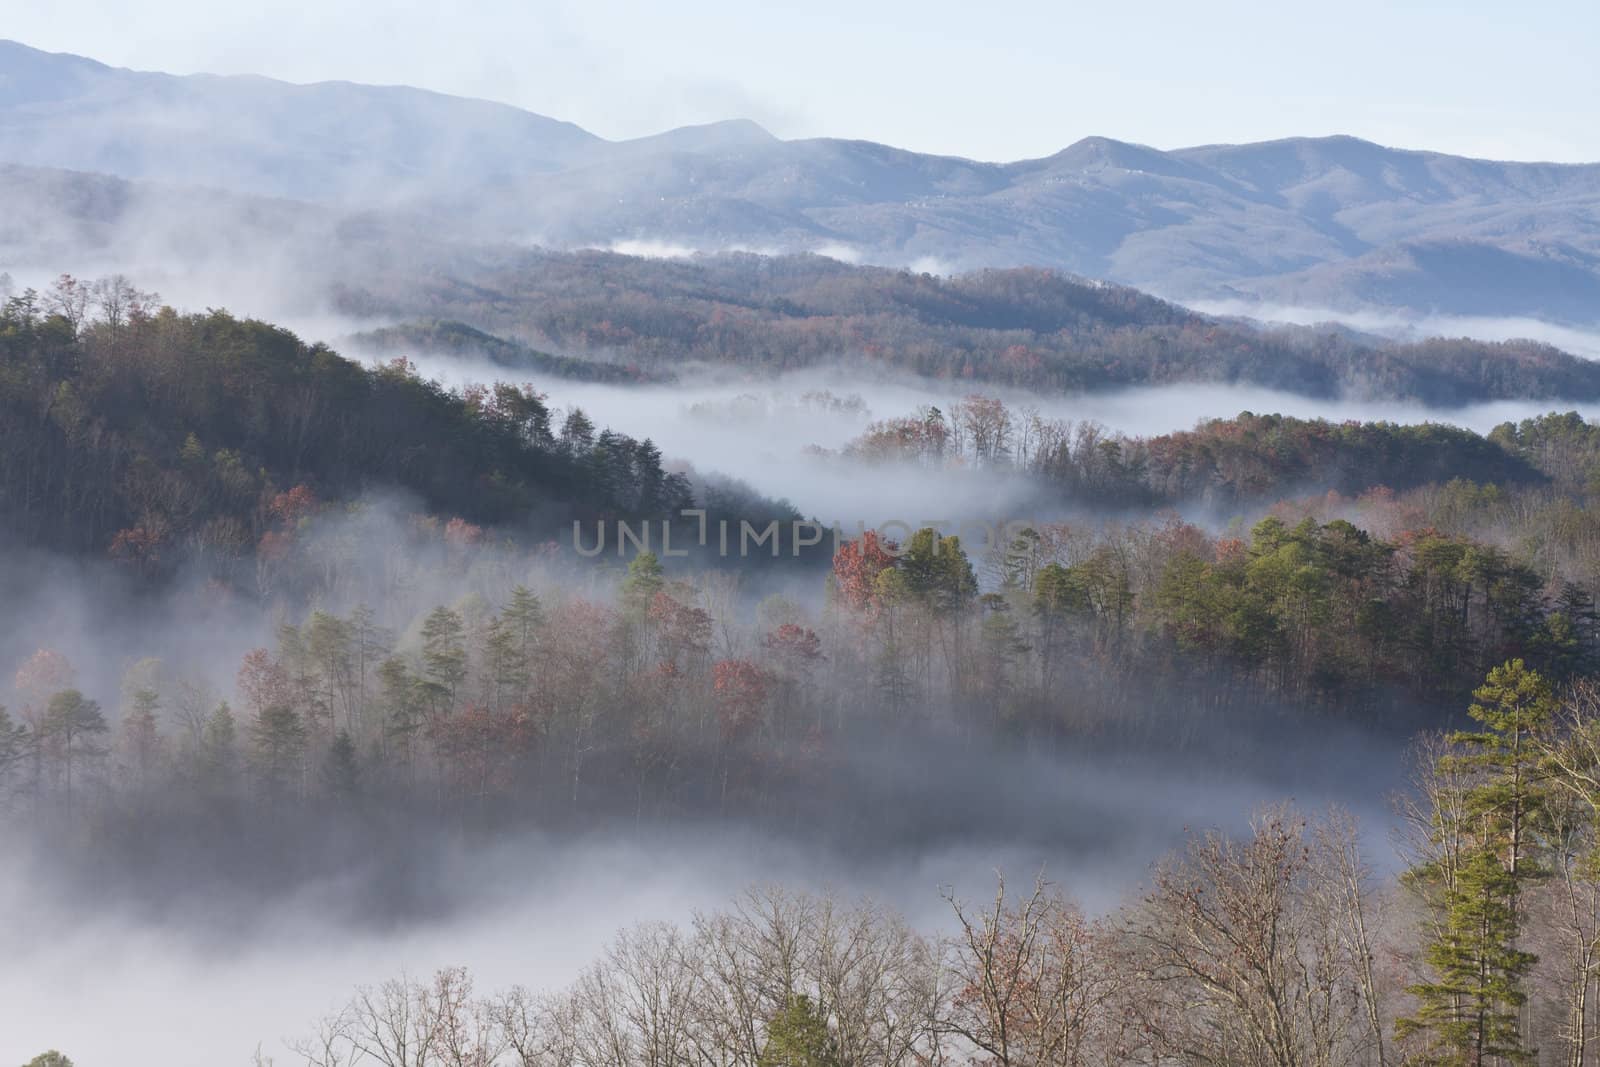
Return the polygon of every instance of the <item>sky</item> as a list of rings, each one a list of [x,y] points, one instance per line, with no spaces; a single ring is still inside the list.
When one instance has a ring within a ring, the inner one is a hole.
[[[1349,0],[1311,4],[1293,0],[1101,0],[810,0],[805,5],[726,0],[680,0],[672,4],[597,0],[257,0],[245,6],[205,0],[73,0],[70,9],[59,0],[0,0],[0,34],[35,47],[84,55],[115,65],[177,73],[257,73],[298,82],[334,79],[414,86],[501,101],[578,124],[609,139],[639,136],[682,125],[739,117],[754,119],[782,137],[833,136],[872,139],[916,150],[999,160],[1044,156],[1091,134],[1161,147],[1345,133],[1387,144],[1499,159],[1599,161],[1600,4],[1585,0]]]

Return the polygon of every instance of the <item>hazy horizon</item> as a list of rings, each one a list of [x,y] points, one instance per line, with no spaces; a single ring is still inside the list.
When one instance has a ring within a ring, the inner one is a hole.
[[[1600,160],[1600,139],[1580,102],[1596,97],[1599,75],[1581,59],[1580,44],[1600,29],[1595,9],[1563,0],[1511,27],[1490,21],[1491,6],[1473,2],[1444,20],[1425,10],[1396,11],[1374,2],[1311,19],[1160,3],[1139,8],[1067,11],[1033,3],[1010,4],[978,22],[953,5],[815,9],[803,20],[751,12],[718,1],[641,14],[614,4],[478,4],[476,18],[434,11],[421,4],[382,12],[359,3],[316,14],[274,1],[244,16],[184,0],[142,4],[137,13],[97,0],[66,24],[54,4],[22,0],[8,21],[7,34],[30,47],[85,56],[113,66],[178,73],[255,74],[297,83],[332,80],[411,86],[502,103],[572,122],[611,140],[721,120],[749,118],[785,139],[821,136],[876,140],[914,151],[998,161],[1044,157],[1090,135],[1163,148],[1346,134],[1384,144],[1488,159],[1581,162]],[[1483,78],[1474,59],[1492,60],[1499,77]],[[1214,55],[1226,48],[1238,61],[1219,68]],[[1359,84],[1346,78],[1353,63],[1365,69]],[[1559,37],[1543,31],[1552,20],[1566,27]],[[1339,84],[1337,95],[1310,89],[1318,84]],[[370,31],[380,17],[385,30],[380,42]]]

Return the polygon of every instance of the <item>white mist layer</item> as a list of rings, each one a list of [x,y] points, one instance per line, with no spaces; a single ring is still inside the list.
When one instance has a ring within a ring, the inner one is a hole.
[[[808,453],[810,446],[837,451],[875,420],[910,415],[926,404],[948,412],[952,403],[975,391],[1003,399],[1018,413],[1035,410],[1044,418],[1094,423],[1137,437],[1190,429],[1205,418],[1228,417],[1247,411],[1333,420],[1449,423],[1485,433],[1498,424],[1574,408],[1589,419],[1600,418],[1600,403],[1506,400],[1445,409],[1406,402],[1316,398],[1268,389],[1217,384],[1141,387],[1101,393],[1051,396],[977,385],[941,384],[922,380],[866,381],[841,371],[811,371],[753,383],[704,378],[667,386],[627,386],[559,381],[536,382],[557,409],[580,406],[599,424],[654,441],[668,459],[737,478],[769,497],[786,499],[803,515],[852,530],[858,521],[870,526],[893,520],[914,523],[938,519],[1043,520],[1038,484],[988,471],[980,474],[909,472],[901,466],[872,467]],[[516,378],[502,368],[433,357],[416,357],[424,374],[452,385]],[[865,410],[852,414],[805,405],[804,394],[823,389],[840,398],[860,397]]]

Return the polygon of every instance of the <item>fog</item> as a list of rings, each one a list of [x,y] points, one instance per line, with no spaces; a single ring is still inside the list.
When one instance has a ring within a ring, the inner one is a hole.
[[[411,866],[429,869],[440,886],[437,915],[361,922],[375,887],[334,868],[323,882],[269,898],[189,884],[178,891],[172,908],[153,913],[115,885],[56,896],[51,880],[14,861],[0,875],[0,906],[11,919],[0,931],[0,949],[9,964],[0,976],[6,1023],[0,1030],[0,1056],[18,1063],[46,1047],[63,1047],[82,1065],[201,1067],[248,1063],[257,1045],[281,1064],[298,1062],[286,1046],[358,986],[453,965],[467,966],[485,991],[515,984],[554,989],[573,979],[621,927],[656,918],[687,923],[695,911],[717,909],[748,885],[772,884],[888,903],[926,932],[943,932],[949,923],[941,888],[973,900],[992,894],[995,870],[1023,883],[1039,871],[1100,911],[1135,889],[1152,858],[1180,842],[1185,826],[1239,825],[1249,809],[1291,795],[1311,810],[1332,799],[1354,806],[1366,819],[1376,859],[1387,867],[1380,796],[1393,775],[1393,751],[1355,744],[1318,767],[1301,756],[1265,776],[1213,773],[1189,780],[1176,769],[1075,766],[1035,800],[1050,805],[1071,846],[1009,841],[1004,825],[991,826],[989,838],[918,850],[890,848],[878,855],[761,835],[735,827],[597,831],[575,841],[528,833],[475,844],[421,836],[412,842]],[[1329,783],[1325,771],[1332,762],[1361,780]],[[1307,778],[1297,791],[1284,780],[1298,772]]]
[[[654,440],[668,460],[741,480],[765,496],[788,501],[804,516],[854,529],[857,522],[873,527],[892,520],[915,523],[936,519],[1047,520],[1088,516],[1071,502],[1050,495],[1029,479],[989,471],[931,471],[851,463],[834,454],[878,420],[911,415],[928,406],[947,411],[971,392],[1002,399],[1016,413],[1037,412],[1042,418],[1094,423],[1130,436],[1151,436],[1190,429],[1204,419],[1229,417],[1245,411],[1321,419],[1455,424],[1485,434],[1501,423],[1535,417],[1553,410],[1576,410],[1590,419],[1600,415],[1600,404],[1508,399],[1453,408],[1432,408],[1409,402],[1318,398],[1274,390],[1223,384],[1186,384],[1071,395],[1044,395],[980,384],[963,387],[903,376],[873,376],[843,367],[791,373],[763,381],[735,380],[714,371],[691,372],[669,386],[629,386],[549,380],[535,382],[556,409],[580,407],[598,424]],[[518,377],[504,368],[420,353],[411,354],[424,374],[454,386]]]
[[[29,837],[26,802],[18,802],[0,877],[0,950],[9,964],[0,977],[0,1059],[19,1062],[47,1047],[61,1047],[81,1065],[197,1067],[248,1063],[257,1045],[280,1064],[299,1062],[286,1046],[359,985],[456,964],[470,968],[483,990],[508,986],[557,987],[570,980],[621,927],[647,919],[688,920],[696,910],[718,908],[748,885],[770,883],[886,902],[926,931],[944,930],[943,886],[971,899],[990,893],[995,870],[1023,882],[1040,871],[1101,913],[1135,890],[1151,863],[1197,826],[1239,827],[1253,809],[1289,797],[1311,812],[1336,802],[1362,817],[1375,862],[1388,868],[1386,796],[1402,781],[1402,737],[1329,723],[1243,720],[1217,725],[1198,747],[1141,749],[1106,743],[1033,756],[974,744],[861,744],[830,775],[832,821],[793,829],[733,816],[657,821],[614,820],[550,831],[524,826],[475,831],[441,822],[386,822],[377,831],[322,822],[291,823],[280,839],[228,840],[153,826],[147,840],[101,857],[79,855],[75,834]],[[0,567],[5,593],[0,691],[33,646],[56,648],[80,668],[77,682],[117,720],[119,676],[130,664],[156,656],[182,685],[237,701],[232,674],[244,649],[267,642],[290,606],[218,601],[197,574],[155,603],[122,588],[107,566],[74,564],[43,553],[12,552]],[[481,591],[494,596],[495,575],[524,564],[508,555],[464,573],[443,566],[416,575],[380,621],[399,626],[416,604]],[[353,566],[378,572],[410,502],[381,498],[323,532],[328,541],[365,546]],[[547,596],[558,586],[590,589],[584,570],[543,574]],[[183,709],[172,703],[161,710],[164,729],[179,730]],[[350,606],[331,594],[316,602],[330,611]],[[876,399],[914,399],[902,386]],[[665,427],[694,417],[670,414]]]
[[[1285,323],[1303,326],[1335,323],[1403,342],[1439,337],[1461,337],[1492,342],[1526,339],[1544,342],[1573,354],[1592,359],[1600,358],[1600,329],[1548,321],[1527,317],[1492,317],[1418,313],[1383,307],[1330,308],[1239,300],[1198,300],[1182,302],[1203,314],[1244,317],[1266,323]]]
[[[1146,747],[1090,740],[1047,755],[989,749],[978,743],[860,745],[827,781],[833,822],[799,829],[727,816],[645,822],[610,819],[552,829],[522,823],[480,834],[433,823],[383,832],[347,851],[339,827],[308,829],[302,856],[245,855],[257,842],[165,839],[151,867],[78,866],[69,840],[40,842],[15,829],[0,876],[0,950],[10,965],[0,977],[0,1061],[59,1046],[84,1067],[247,1063],[257,1043],[281,1064],[297,1062],[284,1045],[360,984],[461,963],[487,988],[565,984],[620,927],[645,919],[685,920],[758,882],[880,898],[929,930],[946,922],[940,887],[982,897],[998,868],[1020,881],[1041,870],[1099,913],[1135,892],[1152,861],[1182,842],[1186,827],[1239,826],[1254,808],[1289,796],[1311,811],[1338,802],[1362,817],[1373,862],[1390,868],[1388,794],[1402,785],[1406,724],[1382,731],[1288,717],[1205,724],[1211,737]],[[667,457],[702,476],[727,475],[828,524],[1098,517],[1016,475],[864,466],[836,454],[872,423],[983,392],[1047,418],[1097,423],[1127,435],[1157,435],[1246,410],[1333,419],[1449,422],[1476,430],[1574,405],[1512,401],[1441,410],[1399,403],[1321,399],[1230,385],[1181,385],[1059,397],[878,375],[840,366],[754,381],[692,368],[673,386],[632,387],[538,380],[554,408],[581,407],[600,425],[656,441]],[[272,643],[274,627],[316,608],[347,612],[359,599],[349,587],[286,605],[219,596],[201,574],[184,575],[158,604],[131,594],[109,569],[12,549],[0,570],[0,690],[35,647],[59,648],[78,666],[78,684],[116,719],[123,672],[146,657],[162,660],[179,695],[165,706],[163,726],[235,692],[234,674],[245,651]],[[477,594],[497,603],[507,591],[498,576],[528,577],[527,561],[508,557],[468,576],[441,563],[408,578],[381,620],[414,644],[417,609]],[[219,281],[242,315],[275,313],[310,340],[367,327],[308,301],[270,265]],[[360,567],[376,572],[416,502],[380,497],[328,537],[351,545]],[[618,566],[614,555],[596,569],[543,574],[542,593],[609,596]],[[421,372],[453,386],[518,377],[502,368],[419,354]],[[202,280],[179,270],[138,280],[179,300],[202,289]],[[1141,709],[1154,731],[1175,736],[1201,727],[1173,721],[1163,700]],[[817,573],[781,578],[807,609],[822,599]],[[751,576],[734,611],[748,620],[771,585]]]

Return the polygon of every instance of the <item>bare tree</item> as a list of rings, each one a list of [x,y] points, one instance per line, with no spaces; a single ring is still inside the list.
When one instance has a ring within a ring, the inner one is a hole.
[[[728,911],[697,915],[694,923],[707,990],[700,1006],[703,1039],[728,1063],[751,1067],[758,1062],[765,1039],[765,1025],[797,994],[803,992],[808,956],[815,941],[818,905],[814,899],[772,886],[748,889]]]
[[[825,899],[817,904],[818,920],[811,983],[816,989],[816,1002],[829,1019],[840,1062],[846,1065],[893,1067],[926,1062],[941,1002],[940,978],[936,950],[899,918],[868,902],[844,909]]]
[[[1548,943],[1553,952],[1541,947],[1541,953],[1558,967],[1554,980],[1561,1006],[1557,1035],[1569,1067],[1580,1067],[1590,1061],[1600,969],[1600,854],[1596,848],[1596,823],[1600,818],[1600,683],[1584,678],[1566,691],[1551,729],[1536,738],[1553,792],[1547,800],[1545,834],[1551,878],[1537,893],[1530,917],[1531,937]]]
[[[498,1027],[506,1050],[513,1058],[513,1067],[574,1067],[578,1064],[576,1040],[577,1024],[577,1002],[571,995],[553,996],[535,994],[520,986],[515,986],[489,1000],[489,1010]]]
[[[1003,1067],[1046,1064],[1072,1067],[1096,1061],[1096,1042],[1112,1032],[1109,1010],[1120,979],[1100,953],[1099,936],[1078,908],[1052,890],[1042,878],[1036,879],[1031,895],[1019,902],[1007,900],[1004,878],[999,875],[994,902],[980,912],[972,912],[950,894],[945,894],[960,928],[947,950],[954,987],[940,1018],[940,1030],[955,1035],[990,1062]]]
[[[574,987],[577,1061],[585,1067],[675,1067],[696,1062],[697,1039],[695,1007],[703,990],[696,950],[672,924],[656,923],[639,925],[621,934],[604,955]]]
[[[99,310],[102,322],[106,325],[114,336],[129,322],[137,322],[147,317],[160,298],[158,294],[137,289],[125,275],[117,274],[94,281],[88,288],[89,301]]]
[[[1312,889],[1320,898],[1317,904],[1335,919],[1337,933],[1357,984],[1370,1044],[1372,1063],[1384,1067],[1391,1061],[1385,1035],[1390,1024],[1384,1011],[1391,994],[1378,965],[1384,917],[1379,908],[1382,899],[1373,887],[1372,869],[1361,853],[1358,822],[1350,813],[1336,808],[1312,829]]]
[[[1258,1067],[1322,1067],[1365,1062],[1365,1020],[1359,985],[1338,915],[1314,889],[1323,878],[1314,870],[1304,821],[1285,808],[1258,815],[1246,840],[1235,840],[1215,830],[1193,838],[1182,854],[1158,866],[1153,889],[1126,917],[1126,932],[1137,988],[1132,1004],[1149,1028],[1159,1054],[1192,1062]]]
[[[84,324],[92,297],[91,284],[79,280],[69,274],[61,274],[44,293],[43,303],[47,313],[59,315],[67,321],[75,334]]]

